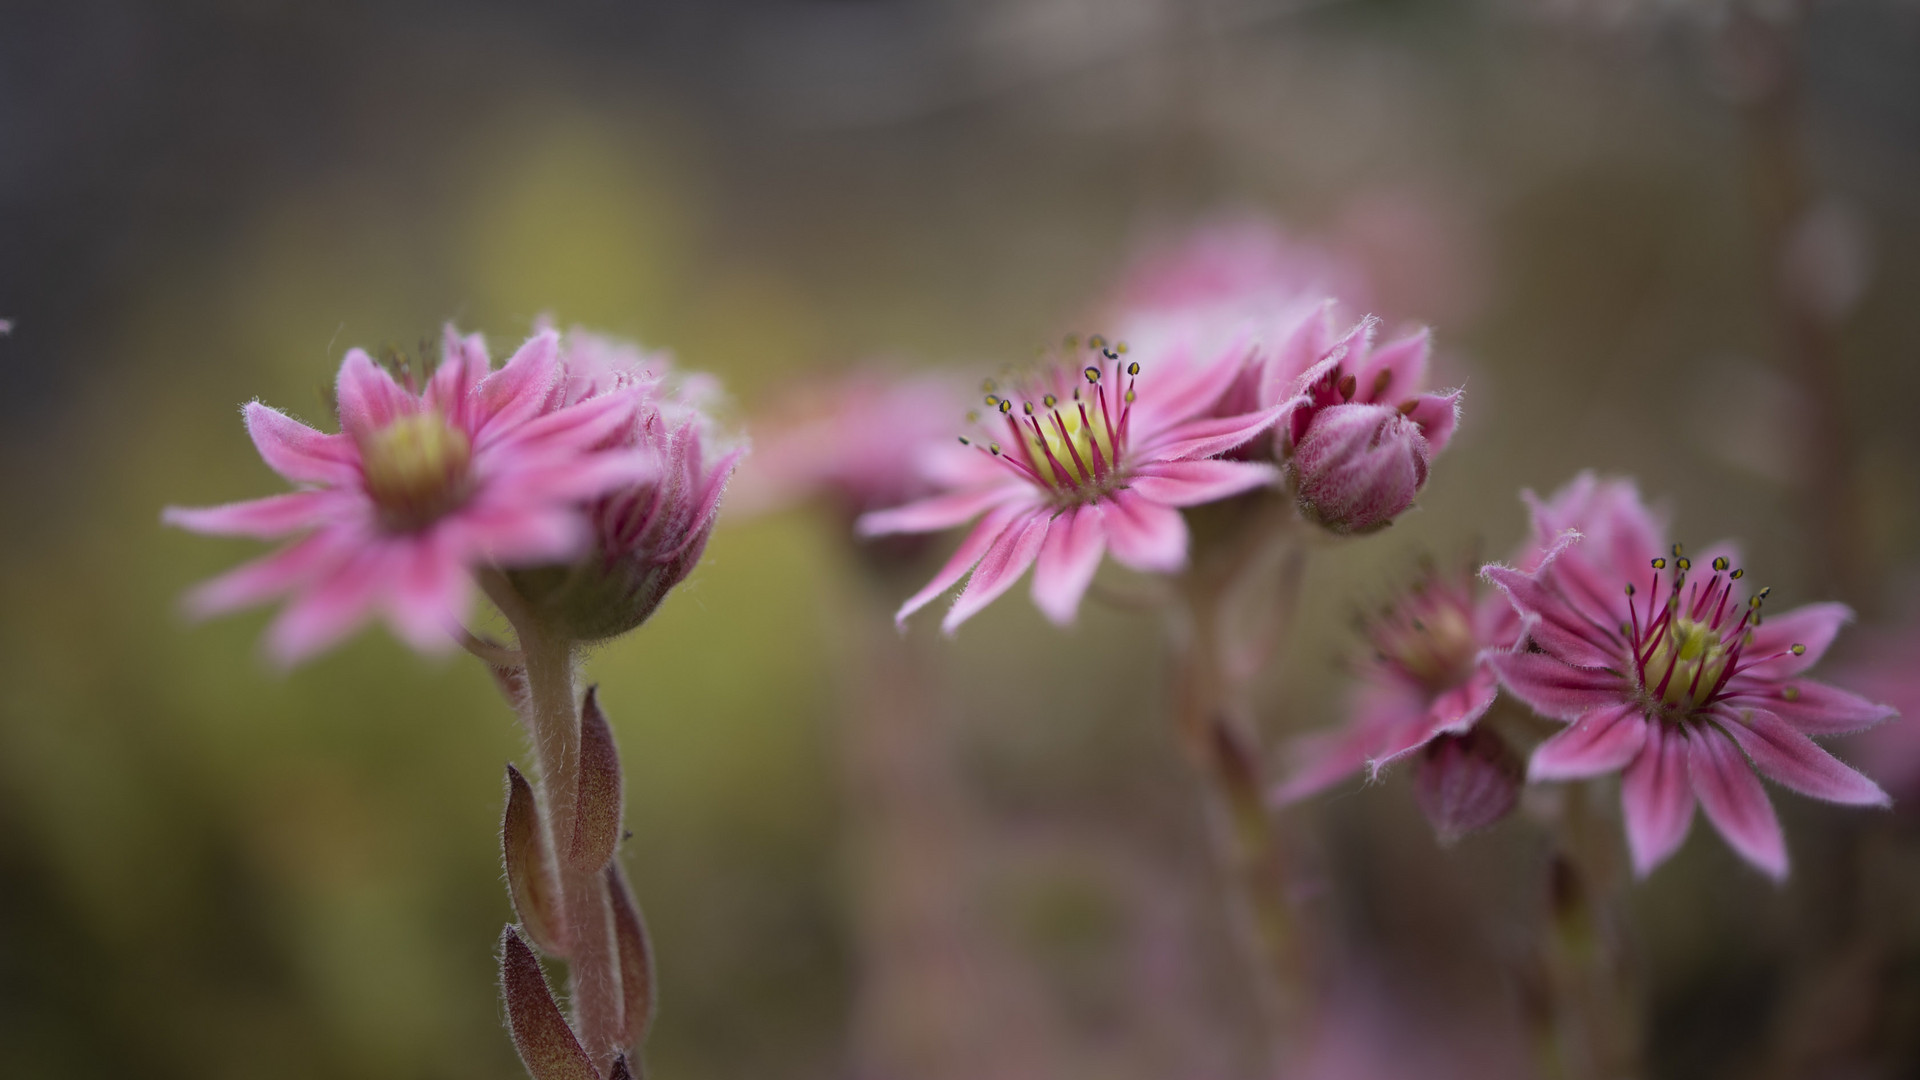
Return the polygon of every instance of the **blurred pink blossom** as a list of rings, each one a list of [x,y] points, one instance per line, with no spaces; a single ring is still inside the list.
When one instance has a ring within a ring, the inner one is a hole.
[[[1536,533],[1560,536],[1532,571],[1490,564],[1482,574],[1505,591],[1525,624],[1532,648],[1488,657],[1505,687],[1544,716],[1570,725],[1536,749],[1528,768],[1531,780],[1579,779],[1622,770],[1622,803],[1634,866],[1643,877],[1678,849],[1690,826],[1696,800],[1739,855],[1778,880],[1789,866],[1781,828],[1754,770],[1808,796],[1851,805],[1887,805],[1880,787],[1828,754],[1808,737],[1863,729],[1894,715],[1894,710],[1802,676],[1825,652],[1850,613],[1842,604],[1812,604],[1764,621],[1759,617],[1767,589],[1744,599],[1736,551],[1727,545],[1703,553],[1712,573],[1702,582],[1679,544],[1665,551],[1662,523],[1644,506],[1632,482],[1582,475],[1551,499],[1534,505]],[[1644,602],[1637,595],[1636,581],[1647,586]]]
[[[1920,612],[1914,613],[1901,624],[1868,634],[1865,644],[1853,652],[1851,661],[1831,675],[1834,681],[1870,699],[1885,702],[1901,714],[1894,722],[1883,724],[1852,739],[1848,744],[1861,761],[1860,768],[1900,798],[1920,798],[1920,719],[1920,642]]]
[[[1372,657],[1360,669],[1347,726],[1302,738],[1291,748],[1292,769],[1273,795],[1282,804],[1314,795],[1366,768],[1374,779],[1390,763],[1425,747],[1444,735],[1464,735],[1494,702],[1499,684],[1483,652],[1513,646],[1519,627],[1509,605],[1497,593],[1480,593],[1471,574],[1449,575],[1433,573],[1418,583],[1368,626]]]
[[[1071,622],[1105,552],[1133,570],[1164,573],[1180,570],[1187,561],[1189,533],[1178,508],[1219,500],[1278,481],[1273,465],[1216,459],[1265,431],[1279,415],[1278,407],[1217,417],[1213,407],[1243,371],[1242,353],[1226,350],[1212,363],[1171,365],[1160,373],[1144,373],[1141,365],[1094,337],[1085,352],[1022,377],[1005,398],[990,382],[978,434],[960,439],[970,452],[949,459],[936,495],[900,507],[865,514],[858,525],[866,536],[939,531],[984,515],[949,562],[897,614],[901,621],[973,572],[942,625],[948,633],[1010,588],[1029,567],[1034,566],[1033,599],[1047,617],[1060,625]]]
[[[1281,459],[1301,514],[1337,533],[1367,533],[1382,528],[1411,506],[1428,477],[1432,458],[1445,448],[1458,422],[1460,390],[1438,393],[1425,389],[1431,349],[1428,332],[1419,331],[1375,348],[1373,341],[1379,321],[1369,318],[1357,325],[1321,359],[1298,378],[1277,425]]]
[[[274,658],[289,665],[326,649],[378,612],[411,646],[437,652],[453,645],[470,603],[473,570],[482,565],[524,565],[574,558],[593,541],[584,505],[610,490],[650,480],[658,471],[653,455],[613,439],[634,417],[639,395],[623,390],[556,407],[548,400],[562,377],[558,335],[538,332],[497,372],[479,335],[463,338],[448,327],[441,362],[425,387],[403,386],[359,349],[348,351],[338,375],[337,401],[342,433],[324,434],[256,401],[242,409],[248,430],[266,463],[300,488],[288,494],[210,508],[167,508],[164,521],[200,533],[273,539],[300,534],[292,545],[197,587],[188,597],[189,610],[204,616],[243,608],[290,592],[294,597],[269,630],[268,647]]]
[[[965,395],[955,379],[937,374],[901,375],[869,368],[783,396],[753,424],[757,452],[743,466],[730,501],[734,510],[750,514],[768,512],[816,499],[851,517],[872,510],[895,506],[935,492],[932,460],[952,447],[952,423],[965,412]]]

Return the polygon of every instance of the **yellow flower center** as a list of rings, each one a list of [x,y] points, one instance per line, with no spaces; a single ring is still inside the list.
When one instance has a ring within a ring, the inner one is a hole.
[[[1676,616],[1666,634],[1655,646],[1644,666],[1649,678],[1660,678],[1645,686],[1646,691],[1671,708],[1692,709],[1706,704],[1717,687],[1730,659],[1733,644],[1711,625],[1683,616]]]
[[[398,531],[416,530],[430,523],[466,500],[472,448],[467,437],[437,413],[430,410],[399,418],[362,441],[362,462],[366,490],[380,508],[384,522]]]

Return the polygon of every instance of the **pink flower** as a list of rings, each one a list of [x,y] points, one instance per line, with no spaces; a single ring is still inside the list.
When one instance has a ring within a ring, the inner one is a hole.
[[[588,499],[655,474],[651,456],[605,443],[613,432],[632,422],[636,401],[624,392],[554,409],[547,400],[561,374],[556,334],[535,335],[497,372],[479,336],[462,339],[449,327],[442,361],[425,388],[404,387],[359,349],[348,351],[338,375],[337,397],[342,433],[324,434],[256,401],[242,409],[248,430],[266,463],[300,488],[287,494],[211,508],[167,508],[164,521],[201,533],[271,539],[299,535],[293,545],[197,587],[187,602],[201,616],[230,611],[291,593],[293,598],[268,631],[268,648],[281,663],[291,664],[326,649],[379,612],[401,638],[422,651],[444,651],[460,631],[470,603],[473,570],[482,565],[525,565],[573,558],[591,542],[584,506]]]
[[[1842,604],[1813,604],[1764,621],[1759,617],[1767,589],[1745,600],[1731,547],[1708,551],[1705,581],[1677,544],[1667,556],[1661,528],[1628,480],[1600,481],[1585,473],[1547,503],[1535,505],[1536,530],[1569,526],[1531,572],[1492,564],[1482,574],[1504,590],[1525,624],[1532,648],[1488,657],[1504,686],[1541,715],[1570,725],[1537,748],[1528,767],[1531,780],[1579,779],[1622,770],[1622,804],[1634,866],[1643,876],[1678,849],[1690,826],[1696,801],[1738,854],[1776,879],[1786,876],[1788,863],[1782,831],[1754,770],[1811,797],[1852,805],[1888,805],[1888,798],[1874,783],[1831,756],[1808,737],[1859,730],[1893,716],[1893,710],[1803,675],[1825,652],[1850,613]]]
[[[1851,740],[1850,747],[1858,752],[1862,770],[1901,797],[1920,796],[1920,720],[1920,668],[1915,667],[1920,655],[1920,618],[1910,617],[1905,623],[1876,631],[1843,669],[1833,673],[1834,681],[1873,700],[1884,701],[1901,713],[1899,720],[1876,727]]]
[[[1110,550],[1120,564],[1145,572],[1173,573],[1186,565],[1189,534],[1178,508],[1212,502],[1276,482],[1278,472],[1270,465],[1214,459],[1255,437],[1279,416],[1278,408],[1218,417],[1208,413],[1240,372],[1238,362],[1181,366],[1150,382],[1140,368],[1096,337],[1089,344],[1088,364],[1044,368],[1002,397],[991,382],[985,401],[990,414],[977,437],[960,439],[971,452],[952,461],[941,477],[941,493],[904,506],[863,515],[858,528],[866,536],[938,531],[984,515],[935,579],[905,603],[896,617],[902,620],[973,572],[942,625],[948,633],[1011,587],[1030,566],[1034,566],[1033,597],[1043,613],[1058,625],[1070,623],[1103,555]]]
[[[1434,574],[1416,585],[1368,626],[1372,658],[1360,668],[1349,724],[1340,730],[1306,737],[1291,747],[1293,762],[1288,778],[1273,792],[1277,802],[1288,803],[1316,794],[1366,768],[1374,779],[1389,763],[1430,747],[1436,740],[1467,735],[1492,704],[1498,692],[1498,680],[1484,658],[1485,651],[1512,647],[1520,627],[1503,598],[1491,592],[1480,596],[1470,573],[1456,577]],[[1459,771],[1461,745],[1420,757],[1418,784],[1431,791],[1443,832],[1462,833],[1487,822],[1463,823],[1488,812],[1486,794],[1476,792],[1476,811],[1461,813],[1455,805],[1461,792],[1448,789],[1458,778],[1445,770]],[[1477,762],[1488,757],[1476,743]],[[1431,768],[1444,771],[1429,777]]]
[[[1236,309],[1251,314],[1305,301],[1312,303],[1331,295],[1362,306],[1370,296],[1364,275],[1350,261],[1321,248],[1292,239],[1273,222],[1254,215],[1238,215],[1206,223],[1170,241],[1161,241],[1146,248],[1125,273],[1117,294],[1121,309],[1141,315],[1178,311]]]
[[[707,411],[720,391],[710,376],[673,373],[668,356],[576,329],[567,334],[562,352],[566,375],[552,390],[547,407],[561,412],[619,399],[633,403],[622,422],[604,433],[603,448],[657,462],[657,470],[601,492],[589,508],[592,543],[577,559],[560,566],[557,560],[510,573],[514,587],[544,615],[578,641],[603,640],[629,631],[648,619],[672,588],[684,581],[704,553],[724,491],[745,447],[725,445]]]
[[[1318,362],[1299,377],[1279,425],[1280,454],[1291,489],[1303,515],[1337,533],[1363,533],[1381,529],[1409,507],[1427,479],[1432,458],[1444,448],[1457,425],[1460,391],[1433,393],[1424,389],[1430,353],[1430,336],[1422,330],[1375,349],[1372,341],[1379,322],[1369,317],[1353,329]]]
[[[823,385],[810,385],[782,398],[753,427],[757,451],[743,466],[730,501],[734,509],[759,514],[817,498],[852,519],[867,511],[896,506],[933,493],[938,488],[930,473],[952,445],[946,426],[965,409],[962,388],[945,375],[902,375],[867,368]]]

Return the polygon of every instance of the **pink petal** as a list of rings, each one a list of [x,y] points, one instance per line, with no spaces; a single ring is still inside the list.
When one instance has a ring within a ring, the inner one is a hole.
[[[1443,394],[1427,393],[1412,399],[1415,407],[1405,415],[1418,426],[1428,443],[1430,453],[1436,455],[1441,452],[1450,440],[1457,427],[1461,408],[1460,402],[1462,391],[1454,390]]]
[[[1532,639],[1550,654],[1570,664],[1595,668],[1622,665],[1628,662],[1628,647],[1616,629],[1601,625],[1550,585],[1546,576],[1553,564],[1550,560],[1532,575],[1495,564],[1482,568],[1482,577],[1502,589],[1518,611],[1534,620],[1528,631]]]
[[[634,451],[565,456],[532,464],[521,464],[506,474],[487,478],[481,496],[489,502],[505,506],[530,502],[539,505],[586,500],[623,488],[651,483],[661,478],[661,464],[657,456],[648,451]]]
[[[1874,782],[1843,763],[1776,716],[1762,709],[1739,709],[1736,716],[1730,709],[1718,716],[1723,730],[1745,751],[1759,772],[1791,789],[1814,798],[1847,805],[1888,806],[1892,800]]]
[[[1085,505],[1065,511],[1051,525],[1038,555],[1032,586],[1032,598],[1044,615],[1057,625],[1069,625],[1075,620],[1079,604],[1094,576],[1106,547],[1106,537],[1101,508],[1097,505]]]
[[[1485,667],[1477,667],[1466,683],[1446,690],[1435,696],[1417,723],[1391,731],[1374,750],[1369,766],[1375,776],[1400,757],[1419,749],[1444,734],[1461,734],[1471,729],[1497,698],[1499,684],[1493,673]]]
[[[1177,510],[1150,501],[1131,490],[1121,490],[1111,499],[1106,509],[1105,520],[1109,546],[1116,560],[1130,568],[1146,572],[1173,572],[1182,568],[1186,562],[1188,539],[1187,525]]]
[[[1807,735],[1843,734],[1865,729],[1898,716],[1897,710],[1831,685],[1807,679],[1798,679],[1785,684],[1746,680],[1743,674],[1730,681],[1727,693],[1729,704],[1736,708],[1760,707],[1777,715],[1795,730]]]
[[[1128,485],[1146,499],[1169,506],[1186,507],[1215,501],[1278,482],[1279,473],[1276,467],[1262,463],[1215,460],[1158,462],[1140,467]]]
[[[166,524],[203,534],[271,539],[312,528],[352,507],[355,500],[350,494],[332,490],[296,492],[205,508],[168,507],[163,510],[162,520]]]
[[[1275,806],[1286,806],[1320,793],[1361,771],[1370,759],[1377,733],[1357,724],[1328,732],[1305,736],[1294,740],[1287,752],[1292,764],[1285,779],[1270,792],[1269,801]]]
[[[1180,369],[1175,375],[1145,388],[1140,400],[1144,404],[1150,404],[1153,416],[1177,420],[1197,416],[1209,410],[1242,373],[1253,348],[1243,331],[1225,348],[1218,350],[1219,359],[1204,363],[1175,364]]]
[[[203,618],[236,610],[262,602],[298,587],[343,559],[358,540],[324,530],[259,559],[244,564],[196,587],[185,598],[187,612],[195,618]]]
[[[519,507],[480,507],[474,507],[439,524],[449,551],[459,552],[469,562],[491,562],[506,566],[539,565],[570,561],[582,554],[592,541],[591,531],[582,511],[571,507],[547,507],[533,510]]]
[[[467,412],[471,392],[489,374],[491,363],[482,334],[475,334],[462,338],[450,322],[443,330],[442,359],[426,390],[425,399],[428,405],[439,412],[464,431],[471,430],[471,422]]]
[[[954,554],[929,583],[905,602],[895,616],[896,624],[902,624],[913,613],[953,586],[977,563],[1004,531],[1017,527],[1016,523],[1023,515],[1045,512],[1023,503],[998,506],[979,522],[963,541]]]
[[[481,453],[574,452],[584,451],[607,440],[631,426],[640,402],[639,393],[631,390],[620,390],[599,395],[539,416],[515,427],[511,433],[491,442]]]
[[[891,509],[862,514],[855,527],[861,537],[873,537],[898,533],[918,533],[940,531],[960,524],[989,509],[1016,499],[1031,501],[1031,488],[1017,480],[1002,480],[988,487],[931,497]]]
[[[1786,678],[1805,671],[1821,659],[1842,627],[1853,619],[1853,612],[1846,605],[1837,603],[1816,603],[1802,606],[1779,615],[1769,614],[1753,632],[1753,639],[1744,654],[1757,660],[1744,670],[1754,676],[1775,679]],[[1795,656],[1790,649],[1795,644],[1804,645],[1804,654]]]
[[[1704,729],[1688,742],[1690,775],[1693,788],[1708,818],[1741,856],[1776,880],[1783,880],[1789,872],[1783,833],[1763,788],[1739,750],[1729,738],[1712,729]]]
[[[332,646],[359,627],[371,615],[397,567],[397,556],[403,555],[396,544],[375,544],[364,547],[323,577],[305,586],[268,628],[267,650],[280,665],[290,667]]]
[[[418,411],[419,402],[395,381],[389,373],[375,364],[364,350],[353,348],[346,354],[337,378],[336,399],[343,429],[348,432],[365,433],[380,430],[397,418]]]
[[[1046,511],[1035,511],[1003,532],[976,565],[961,593],[942,622],[942,631],[951,636],[962,623],[1008,590],[1035,560],[1055,521]]]
[[[1529,779],[1533,781],[1582,779],[1621,769],[1638,756],[1648,741],[1648,722],[1637,706],[1626,704],[1596,710],[1545,741],[1536,749],[1529,765]]]
[[[1431,332],[1424,328],[1371,351],[1365,358],[1349,366],[1356,377],[1358,400],[1375,403],[1389,403],[1415,395],[1424,387],[1431,350]],[[1377,383],[1383,373],[1387,377],[1385,383]]]
[[[1150,439],[1142,440],[1137,452],[1140,460],[1159,461],[1187,460],[1212,457],[1245,444],[1278,421],[1291,408],[1291,403],[1284,403],[1271,408],[1225,417],[1196,420],[1177,425]]]
[[[477,444],[491,442],[539,413],[559,372],[559,335],[550,329],[537,333],[528,340],[501,369],[490,374],[475,387],[472,422]]]
[[[1622,677],[1610,671],[1569,665],[1543,653],[1496,652],[1485,655],[1485,660],[1509,690],[1543,716],[1562,721],[1575,721],[1595,711],[1619,705],[1626,699],[1629,692]]]
[[[358,449],[348,436],[341,434],[324,434],[268,406],[253,401],[242,409],[248,432],[264,461],[280,475],[293,482],[341,486],[357,483],[360,477]]]
[[[1688,773],[1688,739],[1682,730],[1660,723],[1646,724],[1647,734],[1645,749],[1630,763],[1623,774],[1621,793],[1627,836],[1636,874],[1643,878],[1675,852],[1684,841],[1693,818],[1695,800]]]
[[[391,627],[402,640],[420,652],[444,653],[453,647],[463,626],[470,598],[471,580],[467,567],[444,543],[431,538],[415,544],[400,566],[385,601]]]

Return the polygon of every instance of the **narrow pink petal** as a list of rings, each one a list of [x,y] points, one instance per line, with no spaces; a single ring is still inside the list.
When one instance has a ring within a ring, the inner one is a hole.
[[[472,428],[477,443],[491,442],[538,414],[545,404],[548,393],[559,373],[559,335],[549,328],[537,333],[525,343],[501,369],[490,374],[474,389]]]
[[[1447,689],[1435,696],[1417,723],[1389,732],[1374,749],[1369,764],[1374,776],[1399,758],[1420,748],[1444,734],[1461,734],[1469,730],[1490,707],[1497,696],[1499,685],[1491,670],[1477,668],[1465,684]]]
[[[910,615],[953,586],[977,563],[1003,532],[1014,526],[1024,514],[1045,512],[1022,503],[998,506],[979,522],[962,542],[954,554],[929,583],[905,602],[895,616],[896,623],[903,623]]]
[[[1853,612],[1846,605],[1837,603],[1817,603],[1802,606],[1779,615],[1769,614],[1753,632],[1753,640],[1746,648],[1745,655],[1758,661],[1746,668],[1747,673],[1764,678],[1787,678],[1807,670],[1825,654],[1841,628],[1852,620]],[[1791,647],[1797,644],[1805,647],[1803,655],[1794,655]]]
[[[448,652],[457,642],[470,602],[471,580],[467,567],[442,539],[429,536],[414,544],[399,568],[385,601],[389,624],[400,638],[418,651],[433,653]]]
[[[1098,505],[1085,505],[1068,510],[1052,523],[1037,559],[1032,586],[1033,600],[1045,616],[1057,625],[1069,625],[1075,620],[1078,607],[1097,570],[1106,546],[1103,512]]]
[[[1027,515],[1013,526],[1003,532],[976,565],[965,586],[942,622],[942,630],[951,636],[962,623],[1008,590],[1035,560],[1055,520],[1048,512],[1037,511]]]
[[[1789,871],[1783,833],[1765,791],[1736,745],[1728,737],[1712,729],[1704,729],[1688,742],[1690,779],[1705,814],[1738,854],[1776,880],[1783,880]]]
[[[490,372],[491,362],[482,334],[475,334],[463,337],[450,322],[443,330],[442,360],[427,388],[425,399],[428,405],[447,417],[462,430],[472,430],[467,413],[471,393]]]
[[[1431,350],[1431,331],[1422,329],[1372,350],[1365,358],[1349,366],[1355,375],[1359,396],[1357,400],[1379,403],[1393,403],[1412,396],[1424,389]],[[1387,376],[1384,382],[1378,381],[1383,373]]]
[[[1028,485],[1016,478],[996,482],[988,487],[935,496],[894,508],[863,514],[855,527],[861,537],[872,537],[901,533],[918,533],[940,531],[960,524],[991,508],[1016,500],[1031,501],[1031,490]]]
[[[1152,415],[1175,421],[1204,414],[1213,406],[1240,375],[1253,348],[1243,331],[1224,348],[1218,350],[1216,359],[1202,363],[1182,365],[1178,376],[1160,381],[1144,389],[1140,402],[1151,407]]]
[[[1533,640],[1549,653],[1570,664],[1594,668],[1622,665],[1628,662],[1629,648],[1616,629],[1602,625],[1554,588],[1547,577],[1552,565],[1549,561],[1532,575],[1496,564],[1484,567],[1481,576],[1503,590],[1519,613],[1534,620],[1528,631]]]
[[[1728,703],[1737,710],[1752,707],[1763,708],[1778,716],[1796,731],[1806,735],[1828,735],[1850,733],[1868,728],[1897,716],[1896,710],[1840,688],[1808,679],[1796,679],[1784,684],[1747,679],[1744,674],[1731,680],[1727,691]]]
[[[1133,569],[1148,572],[1174,572],[1186,565],[1188,534],[1186,523],[1177,510],[1151,501],[1130,490],[1122,490],[1111,499],[1106,508],[1105,521],[1110,550],[1118,562]]]
[[[1485,655],[1485,661],[1510,691],[1543,716],[1562,721],[1575,721],[1595,711],[1620,705],[1630,693],[1622,676],[1606,670],[1572,666],[1544,653],[1495,652]]]
[[[1422,394],[1413,399],[1414,408],[1407,413],[1408,418],[1419,427],[1428,444],[1431,453],[1437,455],[1446,447],[1457,427],[1460,414],[1462,390],[1454,390],[1443,394],[1435,393]]]
[[[571,561],[591,545],[592,534],[583,512],[572,507],[550,507],[534,510],[508,506],[500,509],[476,508],[440,524],[450,548],[472,562],[490,562],[505,566],[537,565]]]
[[[1291,409],[1293,403],[1289,402],[1266,409],[1225,417],[1202,419],[1176,425],[1150,439],[1142,440],[1137,452],[1139,460],[1162,461],[1187,460],[1213,457],[1244,444],[1272,426]]]
[[[293,482],[341,486],[356,483],[360,477],[358,448],[345,434],[324,434],[268,406],[253,401],[243,408],[243,416],[248,432],[264,461],[280,475]]]
[[[346,432],[365,433],[379,430],[398,417],[410,415],[418,410],[419,402],[395,381],[389,373],[375,364],[364,350],[354,348],[346,354],[337,377],[336,400],[343,428]]]
[[[399,564],[401,543],[368,544],[321,578],[306,585],[271,624],[267,637],[268,652],[281,665],[290,667],[331,647],[362,625],[377,607]]]
[[[511,432],[491,441],[481,453],[580,451],[604,442],[632,425],[640,402],[639,393],[633,390],[616,390],[546,413],[517,426]]]
[[[257,604],[299,587],[344,559],[357,539],[322,531],[257,560],[251,561],[197,586],[185,598],[185,607],[192,617],[203,618],[236,610]]]
[[[1215,460],[1157,462],[1139,467],[1128,486],[1151,501],[1174,507],[1189,507],[1219,500],[1257,488],[1278,483],[1280,473],[1274,466],[1262,463]]]
[[[530,462],[512,462],[512,468],[498,475],[484,477],[481,496],[487,503],[505,506],[530,502],[541,504],[587,500],[618,489],[651,483],[661,478],[662,468],[659,458],[650,450],[584,455],[557,455]]]
[[[163,511],[162,520],[166,524],[203,534],[273,539],[312,528],[350,508],[355,500],[351,493],[327,490],[297,492],[204,508],[167,507]]]
[[[1660,723],[1647,724],[1646,747],[1627,767],[1622,778],[1621,796],[1627,836],[1636,874],[1643,878],[1673,854],[1683,842],[1693,819],[1695,800],[1688,773],[1688,739],[1683,730]]]
[[[1762,709],[1724,710],[1718,718],[1725,732],[1744,750],[1760,773],[1801,794],[1835,803],[1866,806],[1890,806],[1891,800],[1876,783],[1838,760],[1779,717]]]
[[[1291,763],[1285,779],[1273,788],[1268,800],[1275,806],[1286,806],[1316,795],[1362,771],[1371,757],[1378,733],[1356,725],[1298,738],[1288,747],[1287,754]]]
[[[1648,740],[1648,722],[1637,706],[1626,704],[1596,710],[1545,741],[1535,751],[1529,765],[1529,779],[1533,781],[1582,779],[1618,770],[1628,765],[1642,751]]]

